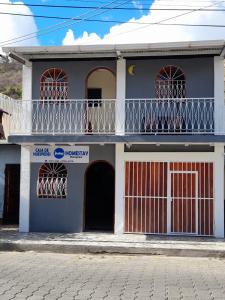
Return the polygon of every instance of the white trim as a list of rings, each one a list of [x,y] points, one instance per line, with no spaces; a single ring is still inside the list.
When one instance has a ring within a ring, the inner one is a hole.
[[[216,157],[214,171],[214,198],[215,196],[214,205],[214,220],[215,224],[214,233],[217,238],[224,238],[224,145],[219,144],[215,144],[215,155]]]
[[[220,134],[225,132],[225,123],[224,119],[225,115],[224,96],[224,58],[219,56],[215,56],[214,59],[214,92],[215,106],[214,110],[215,116],[215,134]]]
[[[126,60],[120,57],[117,61],[116,85],[116,101],[115,120],[116,120],[115,129],[116,135],[124,135],[125,133],[125,108],[126,88]]]
[[[125,209],[124,207],[125,203],[124,199],[125,179],[125,162],[123,161],[124,145],[123,143],[119,143],[121,144],[116,144],[115,149],[116,153],[115,154],[115,223],[114,230],[115,234],[120,234],[124,233],[124,229]]]
[[[30,179],[31,181],[30,174],[30,147],[28,146],[22,146],[21,149],[21,168],[20,189],[20,204],[19,225],[19,231],[22,232],[29,232],[29,227],[30,207]]]
[[[200,152],[196,153],[192,152],[170,152],[172,153],[164,152],[147,152],[126,152],[128,153],[124,153],[124,160],[129,161],[155,161],[168,162],[172,161],[179,162],[192,162],[196,161],[201,162],[210,162],[214,161],[214,158],[216,158],[215,153],[211,152]]]

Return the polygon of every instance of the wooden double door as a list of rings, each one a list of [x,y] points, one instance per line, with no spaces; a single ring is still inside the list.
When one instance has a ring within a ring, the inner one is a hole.
[[[19,222],[19,210],[20,188],[20,165],[18,164],[7,164],[5,168],[5,190],[4,199],[3,220],[3,224],[18,224]]]

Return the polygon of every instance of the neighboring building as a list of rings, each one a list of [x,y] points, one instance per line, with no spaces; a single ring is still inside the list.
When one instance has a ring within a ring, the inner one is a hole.
[[[9,120],[12,112],[11,110],[14,105],[14,100],[0,93],[0,223],[7,224],[19,224],[19,209],[20,187],[20,145],[10,144],[7,140],[9,132]]]
[[[78,232],[95,230],[106,231],[110,230],[116,233],[174,234],[224,237],[224,153],[225,131],[224,78],[224,41],[207,41],[201,42],[150,44],[43,47],[20,47],[3,49],[8,55],[23,64],[23,100],[15,103],[11,118],[9,142],[21,145],[20,231]]]

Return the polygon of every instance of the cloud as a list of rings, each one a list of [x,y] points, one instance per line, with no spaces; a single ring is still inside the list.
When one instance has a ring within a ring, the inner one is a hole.
[[[27,17],[8,15],[0,14],[0,26],[1,30],[0,39],[0,45],[4,47],[3,42],[7,41],[20,36],[28,34],[32,32],[36,32],[37,31],[37,27],[35,23],[35,21],[33,17]],[[15,6],[5,5],[1,5],[1,12],[5,12],[25,14],[32,14],[31,10],[25,5]],[[38,41],[36,37],[33,38],[28,40],[21,41],[20,43],[12,43],[4,46],[38,45]],[[12,2],[13,1],[7,0],[3,0],[2,3],[7,3],[11,4]],[[23,4],[23,2],[14,2],[15,3],[19,3]],[[0,50],[1,52],[1,47]]]
[[[133,6],[141,11],[142,11],[143,7],[142,3],[140,1],[134,0],[132,2]]]
[[[112,26],[107,34],[102,38],[95,33],[89,33],[85,32],[81,37],[76,37],[76,34],[70,28],[67,32],[63,41],[63,45],[82,44],[95,44],[104,43],[112,44],[127,43],[162,42],[185,41],[199,40],[224,39],[225,35],[225,28],[195,27],[152,25],[141,25],[137,23],[155,23],[167,20],[162,23],[172,24],[176,23],[191,24],[211,24],[224,25],[224,12],[206,11],[197,11],[193,12],[181,11],[162,11],[150,10],[147,14],[137,19],[133,18],[125,23]],[[196,10],[200,8],[221,8],[225,9],[225,2],[218,1],[216,5],[214,0],[204,1],[193,0],[186,2],[182,0],[166,1],[155,0],[150,8],[154,9],[159,8],[179,8],[194,9]],[[176,18],[173,17],[183,14],[183,15]]]

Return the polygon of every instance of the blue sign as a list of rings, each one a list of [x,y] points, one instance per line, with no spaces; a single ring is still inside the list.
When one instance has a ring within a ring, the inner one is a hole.
[[[60,148],[56,148],[54,151],[54,157],[57,159],[62,159],[64,156],[64,149]]]

